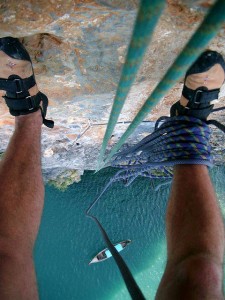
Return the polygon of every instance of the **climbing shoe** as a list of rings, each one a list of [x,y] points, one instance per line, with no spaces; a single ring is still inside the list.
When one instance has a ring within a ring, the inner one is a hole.
[[[25,48],[18,39],[11,37],[6,37],[4,38],[0,38],[0,90],[6,91],[6,94],[2,97],[4,98],[9,109],[10,114],[14,116],[24,115],[29,114],[35,112],[40,109],[42,114],[43,124],[50,128],[54,128],[54,121],[45,119],[48,105],[48,100],[47,96],[39,91],[37,87],[33,70],[32,63],[30,56]]]
[[[187,72],[185,77],[181,100],[172,105],[170,112],[170,117],[184,115],[195,117],[205,121],[211,112],[216,111],[213,110],[214,104],[211,103],[218,99],[219,92],[225,78],[225,62],[222,56],[218,52],[208,50],[203,52],[200,56],[190,68]],[[223,108],[215,110],[221,110],[225,108]]]

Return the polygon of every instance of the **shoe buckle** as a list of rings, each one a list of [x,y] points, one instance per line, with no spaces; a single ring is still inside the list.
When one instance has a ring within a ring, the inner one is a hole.
[[[26,99],[29,101],[27,101],[29,108],[28,109],[29,111],[35,108],[34,105],[33,101],[31,100],[33,100],[31,96],[27,96]]]
[[[21,81],[22,80],[17,78],[15,79],[14,80],[14,81],[16,85],[16,91],[17,89],[16,93],[18,94],[23,92]],[[20,89],[19,91],[17,90]]]
[[[194,97],[194,104],[198,104],[202,103],[199,101],[195,101],[199,99],[196,98],[199,98],[200,94],[204,92],[201,90],[197,90]]]

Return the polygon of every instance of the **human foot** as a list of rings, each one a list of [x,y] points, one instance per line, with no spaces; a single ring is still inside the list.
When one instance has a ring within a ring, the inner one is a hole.
[[[225,63],[222,56],[215,51],[208,50],[204,52],[190,68],[187,72],[185,78],[185,82],[180,101],[176,102],[171,108],[170,112],[171,116],[184,115],[194,116],[205,121],[212,110],[213,106],[212,102],[218,99],[218,95],[225,78]]]
[[[5,100],[8,107],[9,107],[10,113],[14,116],[26,115],[41,110],[42,114],[43,122],[47,127],[53,128],[55,122],[45,119],[47,111],[48,102],[48,98],[42,93],[38,89],[35,79],[33,71],[32,64],[30,57],[28,53],[19,40],[11,37],[0,38],[0,90],[2,90],[2,95]]]

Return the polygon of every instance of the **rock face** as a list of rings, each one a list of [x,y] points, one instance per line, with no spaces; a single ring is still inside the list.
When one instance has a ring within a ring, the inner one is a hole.
[[[39,89],[49,96],[50,104],[48,116],[54,120],[56,125],[53,130],[43,128],[43,170],[46,180],[57,180],[61,181],[63,177],[72,177],[75,181],[85,169],[95,169],[96,161],[104,134],[113,99],[119,79],[133,27],[139,1],[133,0],[126,1],[114,0],[99,1],[82,0],[70,0],[66,1],[56,0],[45,1],[9,0],[0,3],[0,37],[9,36],[19,37],[28,50],[32,58]],[[153,39],[144,59],[143,64],[120,117],[118,125],[110,142],[109,148],[116,142],[135,115],[149,94],[179,53],[214,1],[182,1],[168,0],[166,8],[155,31]],[[181,92],[181,81],[171,91],[149,115],[147,119],[148,123],[143,123],[127,142],[132,143],[139,140],[152,130],[154,121],[161,115],[168,115],[171,104],[178,99]],[[4,152],[13,129],[13,119],[9,114],[2,100],[0,106],[0,122],[1,152]],[[225,37],[223,27],[209,47],[225,55]],[[223,122],[223,117],[218,114],[218,118]]]

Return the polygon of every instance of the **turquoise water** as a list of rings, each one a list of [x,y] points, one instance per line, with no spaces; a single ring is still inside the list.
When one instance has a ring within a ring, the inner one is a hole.
[[[47,186],[46,191],[44,212],[38,238],[35,249],[35,260],[40,296],[40,300],[70,300],[77,299],[82,300],[107,299],[125,300],[130,298],[121,278],[120,274],[112,258],[99,264],[88,265],[89,261],[100,251],[106,247],[95,223],[84,215],[85,211],[90,203],[101,190],[114,172],[112,169],[107,169],[95,174],[91,172],[86,172],[80,183],[71,185],[65,192],[61,192],[53,187]],[[158,184],[165,181],[159,180],[151,180],[144,178],[138,178],[130,187],[125,188],[122,183],[115,183],[102,198],[93,211],[105,227],[113,243],[126,239],[131,239],[132,243],[124,249],[121,253],[130,268],[147,299],[153,299],[164,268],[166,259],[165,226],[164,218],[170,186],[164,186],[158,191],[154,191]],[[225,167],[216,167],[211,172],[221,206],[225,217]]]

